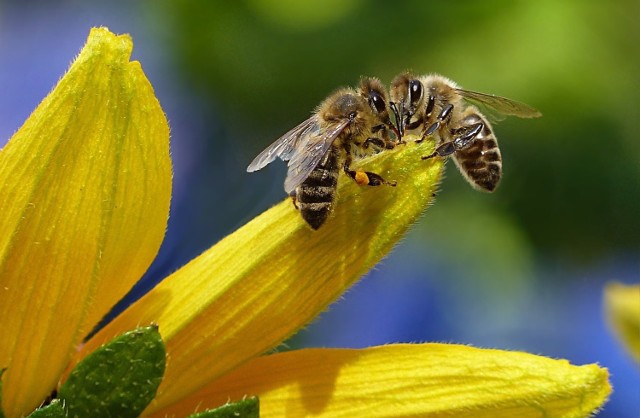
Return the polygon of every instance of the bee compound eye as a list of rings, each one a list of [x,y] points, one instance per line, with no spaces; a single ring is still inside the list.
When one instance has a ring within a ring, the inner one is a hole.
[[[422,96],[422,83],[418,80],[413,79],[409,83],[409,94],[410,102],[411,104],[415,104],[419,101]]]
[[[374,108],[376,112],[381,113],[385,111],[386,107],[385,103],[381,95],[375,92],[372,92],[370,100],[373,108]]]

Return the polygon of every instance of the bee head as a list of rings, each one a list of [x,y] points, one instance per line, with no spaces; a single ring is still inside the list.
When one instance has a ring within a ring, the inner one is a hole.
[[[334,101],[330,101],[330,105],[326,112],[326,119],[331,120],[341,120],[347,118],[352,122],[355,121],[358,116],[364,109],[362,102],[357,95],[346,93],[337,96]]]
[[[396,119],[400,133],[404,135],[404,126],[417,111],[423,100],[424,94],[424,88],[421,81],[410,73],[407,72],[399,74],[392,82],[390,91],[391,105],[392,109],[396,115]]]
[[[391,122],[388,105],[388,99],[386,89],[378,78],[362,77],[360,84],[359,93],[368,103],[373,113],[377,117],[377,122],[391,129],[399,138],[399,132],[396,126]],[[393,109],[395,114],[397,112]]]
[[[383,119],[388,118],[387,101],[387,96],[384,87],[380,81],[375,78],[365,77],[361,79],[359,93],[368,103],[374,113],[381,116]]]
[[[361,134],[365,132],[369,132],[372,127],[381,124],[377,112],[373,110],[369,101],[363,96],[361,91],[345,88],[337,91],[323,102],[320,106],[317,111],[320,117],[326,121],[331,122],[342,122],[346,121],[345,131],[351,134]],[[378,98],[375,103],[379,103]]]

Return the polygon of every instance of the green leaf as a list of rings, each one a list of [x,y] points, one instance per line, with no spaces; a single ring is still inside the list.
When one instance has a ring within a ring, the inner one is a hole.
[[[217,408],[190,415],[188,418],[259,418],[259,401],[258,397],[252,397],[233,403],[229,403]]]
[[[67,417],[67,415],[63,405],[63,402],[59,399],[54,399],[50,404],[44,407],[40,408],[36,410],[27,417],[29,418],[50,418]]]
[[[117,417],[137,417],[153,399],[164,374],[165,364],[165,348],[156,324],[128,332],[97,349],[77,365],[70,374],[68,379],[60,389],[58,397],[64,400],[70,417],[108,416]]]

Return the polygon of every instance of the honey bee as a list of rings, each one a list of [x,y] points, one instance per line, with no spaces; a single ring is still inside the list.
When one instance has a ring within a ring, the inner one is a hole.
[[[278,157],[284,161],[288,161],[288,170],[283,189],[293,198],[294,204],[310,227],[316,230],[327,220],[333,208],[340,169],[359,184],[372,186],[387,185],[395,186],[395,182],[389,182],[376,173],[352,170],[350,167],[356,152],[366,153],[375,148],[391,148],[395,146],[391,133],[397,132],[397,128],[391,123],[387,103],[387,94],[380,81],[374,78],[362,78],[359,89],[345,88],[339,89],[322,102],[309,118],[283,135],[258,155],[247,168],[248,173],[260,170]]]
[[[496,136],[490,123],[474,104],[478,104],[505,116],[516,116],[522,118],[531,118],[540,117],[541,113],[528,105],[502,97],[462,89],[452,80],[436,74],[417,77],[409,73],[404,73],[397,76],[392,82],[390,96],[392,110],[399,116],[396,121],[398,131],[402,137],[408,130],[420,135],[419,142],[428,136],[435,133],[439,135],[438,145],[432,154],[422,157],[423,160],[438,156],[443,157],[452,155],[455,163],[465,179],[476,189],[493,193],[502,177],[502,159]]]

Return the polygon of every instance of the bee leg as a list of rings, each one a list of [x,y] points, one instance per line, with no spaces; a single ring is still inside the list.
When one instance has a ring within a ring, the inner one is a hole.
[[[408,130],[413,130],[418,128],[423,122],[423,119],[424,118],[420,117],[413,122],[409,123],[409,120],[407,120],[411,117],[407,117],[407,119],[405,129]]]
[[[479,122],[464,129],[463,134],[455,138],[453,141],[457,150],[463,149],[471,145],[476,138],[484,128],[484,123]]]
[[[292,202],[296,210],[298,210],[300,209],[298,205],[297,204],[297,195],[295,190],[289,194],[290,198],[291,196]]]
[[[357,170],[351,170],[350,165],[352,161],[351,155],[347,153],[347,158],[343,167],[344,172],[350,177],[359,185],[378,186],[383,185],[396,186],[397,182],[395,181],[388,181],[378,174],[372,172],[368,172]]]
[[[425,110],[425,114],[427,118],[430,117],[435,107],[435,98],[433,95],[429,95],[426,106]]]
[[[380,148],[387,149],[392,149],[398,144],[403,142],[399,140],[400,136],[399,132],[395,126],[389,122],[390,123],[382,123],[371,128],[371,133],[375,134],[382,131],[381,137],[370,137],[364,142],[364,146],[366,149],[371,142],[376,146]],[[389,129],[393,132],[396,137],[396,141],[391,140],[389,137]]]
[[[397,183],[396,181],[388,181],[378,174],[372,172],[356,170],[351,170],[345,167],[344,172],[350,177],[359,185],[378,186],[383,185],[387,185],[395,187]]]
[[[422,135],[420,140],[415,142],[421,142],[428,136],[432,134],[438,130],[449,118],[451,114],[454,106],[450,104],[443,108],[443,109],[438,116],[435,122],[424,131]]]
[[[367,176],[368,180],[368,181],[367,185],[372,186],[388,185],[389,186],[394,187],[398,184],[397,183],[396,181],[388,181],[386,180],[381,176],[375,173],[371,172],[364,172],[360,171],[356,174],[365,173],[363,174]]]
[[[484,123],[478,123],[462,129],[463,130],[463,134],[450,141],[445,142],[439,145],[431,155],[420,157],[424,160],[439,156],[443,157],[452,154],[457,151],[465,148],[471,145],[477,136],[484,128]]]
[[[379,138],[373,137],[369,137],[364,141],[363,145],[364,149],[369,147],[369,145],[373,145],[380,148],[384,148],[385,146],[385,141]]]
[[[363,144],[363,148],[368,148],[370,144],[383,149],[392,149],[397,145],[391,141],[386,141],[380,138],[374,137],[370,137],[365,140]]]

